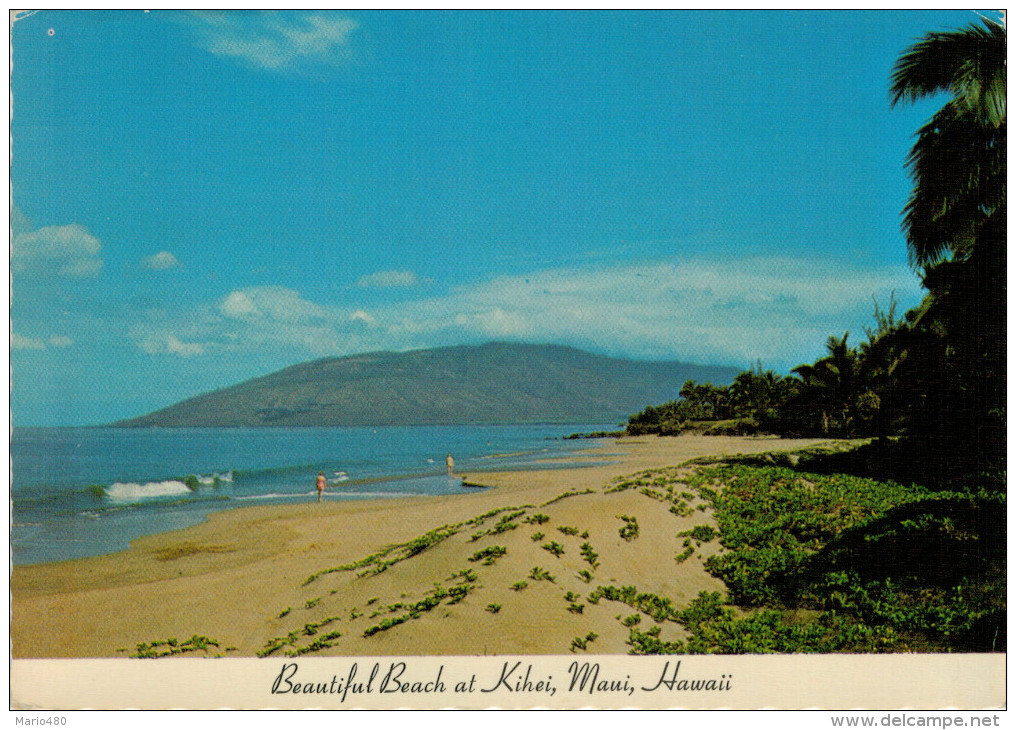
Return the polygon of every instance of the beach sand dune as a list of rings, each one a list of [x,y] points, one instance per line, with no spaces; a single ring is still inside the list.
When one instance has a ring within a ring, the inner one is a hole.
[[[645,470],[679,465],[693,457],[797,449],[819,441],[691,436],[623,438],[574,457],[577,462],[600,461],[599,465],[468,475],[468,481],[493,487],[467,495],[246,508],[212,514],[206,524],[138,539],[129,550],[109,556],[13,568],[11,636],[13,657],[124,657],[135,653],[138,644],[202,635],[214,639],[225,656],[254,656],[277,644],[273,656],[311,647],[310,655],[418,655],[567,654],[574,639],[597,634],[587,650],[601,654],[627,652],[628,629],[617,619],[636,612],[619,602],[585,600],[597,585],[632,586],[684,605],[702,590],[723,590],[722,583],[705,572],[701,563],[718,548],[715,542],[702,544],[684,563],[675,560],[683,542],[676,534],[699,524],[713,524],[711,515],[689,499],[690,515],[675,515],[667,504],[633,491],[606,492],[615,479]],[[433,532],[432,543],[410,558],[411,547],[399,547],[354,570],[333,570]],[[635,517],[639,536],[623,539],[624,517]],[[661,639],[679,638],[680,628],[668,622]],[[497,548],[502,555],[471,560],[478,552]],[[533,578],[533,568],[553,576],[553,581]],[[542,547],[555,542],[557,554]],[[377,565],[400,558],[381,571]]]

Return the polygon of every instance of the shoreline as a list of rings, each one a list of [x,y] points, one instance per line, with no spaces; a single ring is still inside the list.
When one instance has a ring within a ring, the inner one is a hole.
[[[129,551],[137,541],[161,535],[174,533],[194,528],[206,523],[215,515],[226,512],[259,508],[280,509],[288,506],[305,504],[314,501],[314,490],[309,490],[305,494],[283,495],[271,501],[260,502],[258,497],[238,497],[223,506],[211,507],[204,511],[194,511],[201,519],[195,524],[179,527],[172,527],[140,535],[129,540],[127,546],[94,555],[21,563],[12,561],[12,565],[18,567],[39,566],[99,558]],[[446,476],[446,472],[439,471],[389,475],[346,480],[339,482],[341,486],[329,484],[323,495],[324,504],[345,504],[353,502],[375,501],[381,503],[403,500],[413,500],[426,497],[458,497],[464,494],[393,493],[384,497],[382,492],[369,492],[362,494],[345,490],[351,488],[424,479],[439,479]],[[577,469],[600,465],[604,461],[608,461],[611,454],[607,453],[598,456],[599,449],[585,449],[572,452],[577,455],[586,454],[598,458],[579,459],[569,455],[537,460],[526,466],[517,466],[507,471],[514,473],[551,470]],[[469,477],[465,474],[454,474],[464,489],[491,489],[491,486]],[[471,475],[503,474],[505,469],[492,466],[484,468],[469,470]],[[484,458],[496,459],[517,456],[526,452],[514,454],[499,454]]]
[[[464,492],[458,479],[445,479],[444,449],[463,455],[459,468],[474,475],[494,471],[531,469],[535,460],[578,453],[596,444],[570,442],[540,423],[532,429],[487,432],[468,427],[461,433],[398,433],[377,455],[378,430],[357,427],[351,440],[329,429],[329,449],[312,439],[287,467],[290,442],[276,435],[261,444],[262,457],[253,459],[228,439],[221,445],[220,431],[208,435],[216,439],[211,450],[194,449],[194,440],[165,443],[178,446],[182,456],[160,442],[154,457],[140,460],[140,467],[131,459],[114,460],[106,471],[73,467],[47,487],[46,459],[33,459],[29,440],[14,448],[20,476],[13,484],[12,562],[16,565],[36,565],[106,555],[129,549],[131,542],[142,537],[202,524],[213,513],[259,505],[297,504],[315,497],[313,474],[322,469],[351,468],[331,453],[357,455],[362,447],[366,455],[355,460],[353,478],[330,480],[323,498],[329,502]],[[58,448],[74,439],[55,437]],[[222,476],[222,489],[211,480]],[[308,477],[310,486],[300,489]],[[132,445],[144,448],[143,440]],[[224,447],[225,456],[214,446]]]
[[[466,530],[381,574],[364,579],[351,572],[332,573],[308,586],[304,579],[445,526],[462,524],[490,511],[518,505],[544,505],[565,492],[592,491],[542,508],[554,520],[543,528],[549,534],[558,523],[582,526],[603,557],[599,572],[680,598],[723,587],[696,562],[660,571],[659,553],[670,544],[680,520],[634,492],[605,495],[602,488],[618,477],[654,468],[673,467],[699,456],[795,449],[829,440],[688,436],[674,437],[626,437],[576,452],[563,461],[582,462],[596,456],[610,459],[603,464],[572,467],[528,470],[476,472],[466,478],[490,488],[464,494],[278,505],[252,505],[211,513],[202,524],[135,539],[128,550],[101,556],[12,567],[11,641],[13,657],[125,657],[141,642],[196,635],[214,637],[231,656],[252,656],[295,621],[299,627],[330,617],[343,635],[319,655],[400,654],[563,653],[586,617],[558,610],[565,587],[583,588],[571,575],[581,566],[576,539],[554,534],[568,553],[557,557],[540,550],[527,528],[473,541]],[[366,639],[361,637],[371,606],[415,599],[456,571],[471,570],[481,577],[476,594],[442,612]],[[535,564],[559,571],[559,581],[518,592],[507,589]],[[494,567],[478,567],[468,556],[494,542],[506,545],[510,553]],[[642,539],[626,544],[617,537],[616,514],[639,514]],[[597,652],[626,653],[623,635],[601,639]],[[529,606],[526,616],[506,617],[514,604]],[[490,614],[490,605],[506,606],[503,612]]]

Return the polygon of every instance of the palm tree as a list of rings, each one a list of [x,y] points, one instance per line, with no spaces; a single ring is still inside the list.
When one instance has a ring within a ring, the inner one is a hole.
[[[839,426],[845,432],[849,427],[856,397],[858,362],[857,352],[846,344],[850,333],[846,332],[841,338],[829,336],[826,346],[828,355],[811,365],[800,365],[791,371],[800,376],[813,402],[821,409],[822,434],[829,434],[832,415],[836,415]]]
[[[912,342],[912,332],[904,318],[898,318],[896,314],[897,303],[893,291],[887,311],[883,310],[876,299],[874,315],[875,327],[864,327],[866,338],[860,345],[858,352],[860,377],[869,403],[874,406],[877,462],[881,469],[886,465],[887,444],[891,423],[896,415],[898,398],[901,392],[912,384],[899,377],[897,373],[907,360],[909,347]]]
[[[973,24],[959,31],[929,33],[901,56],[891,75],[891,104],[910,103],[945,91],[952,98],[918,131],[918,138],[906,161],[915,185],[904,211],[903,229],[906,235],[912,264],[926,269],[949,258],[968,259],[976,247],[990,248],[989,260],[1004,255],[1004,240],[988,234],[990,220],[1005,213],[1006,127],[1006,39],[1003,25],[984,18],[982,24]]]
[[[905,402],[898,398],[910,442],[941,475],[954,466],[956,473],[1000,473],[1004,468],[1005,453],[1006,189],[1006,31],[1000,23],[985,19],[958,31],[928,33],[903,54],[892,73],[891,103],[911,102],[940,93],[949,94],[946,103],[920,130],[907,162],[915,186],[903,214],[911,264],[922,269],[923,283],[929,292],[921,306],[907,315],[910,327],[888,340],[905,349],[905,357],[894,370],[889,392],[909,394]],[[957,445],[955,434],[965,434]]]
[[[725,410],[729,408],[729,415],[740,418],[752,418],[765,429],[778,428],[780,420],[793,393],[795,379],[783,377],[769,370],[763,372],[760,362],[756,368],[739,373],[727,390],[727,399],[721,403]]]

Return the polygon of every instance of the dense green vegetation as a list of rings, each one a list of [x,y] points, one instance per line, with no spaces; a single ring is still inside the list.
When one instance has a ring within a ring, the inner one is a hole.
[[[707,559],[705,568],[724,581],[730,594],[725,601],[719,593],[704,593],[682,610],[668,598],[638,591],[635,587],[600,586],[588,596],[591,603],[604,599],[622,602],[659,622],[678,622],[690,635],[686,641],[664,641],[659,626],[641,630],[628,618],[633,653],[883,652],[888,651],[1005,651],[1005,497],[994,491],[935,491],[919,485],[906,486],[842,474],[818,475],[780,467],[735,464],[700,468],[681,482],[711,504],[718,524],[722,552]],[[700,525],[680,535],[714,540],[712,528]],[[660,478],[682,479],[674,473]]]

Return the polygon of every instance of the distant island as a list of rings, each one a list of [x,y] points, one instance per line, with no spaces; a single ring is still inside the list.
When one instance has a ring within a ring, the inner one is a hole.
[[[112,424],[121,427],[345,426],[558,423],[606,423],[622,419],[652,403],[673,399],[687,379],[727,385],[739,371],[734,367],[697,365],[681,362],[647,362],[605,357],[566,346],[498,343],[475,346],[456,346],[399,353],[379,352],[311,361],[192,398],[152,413]]]

